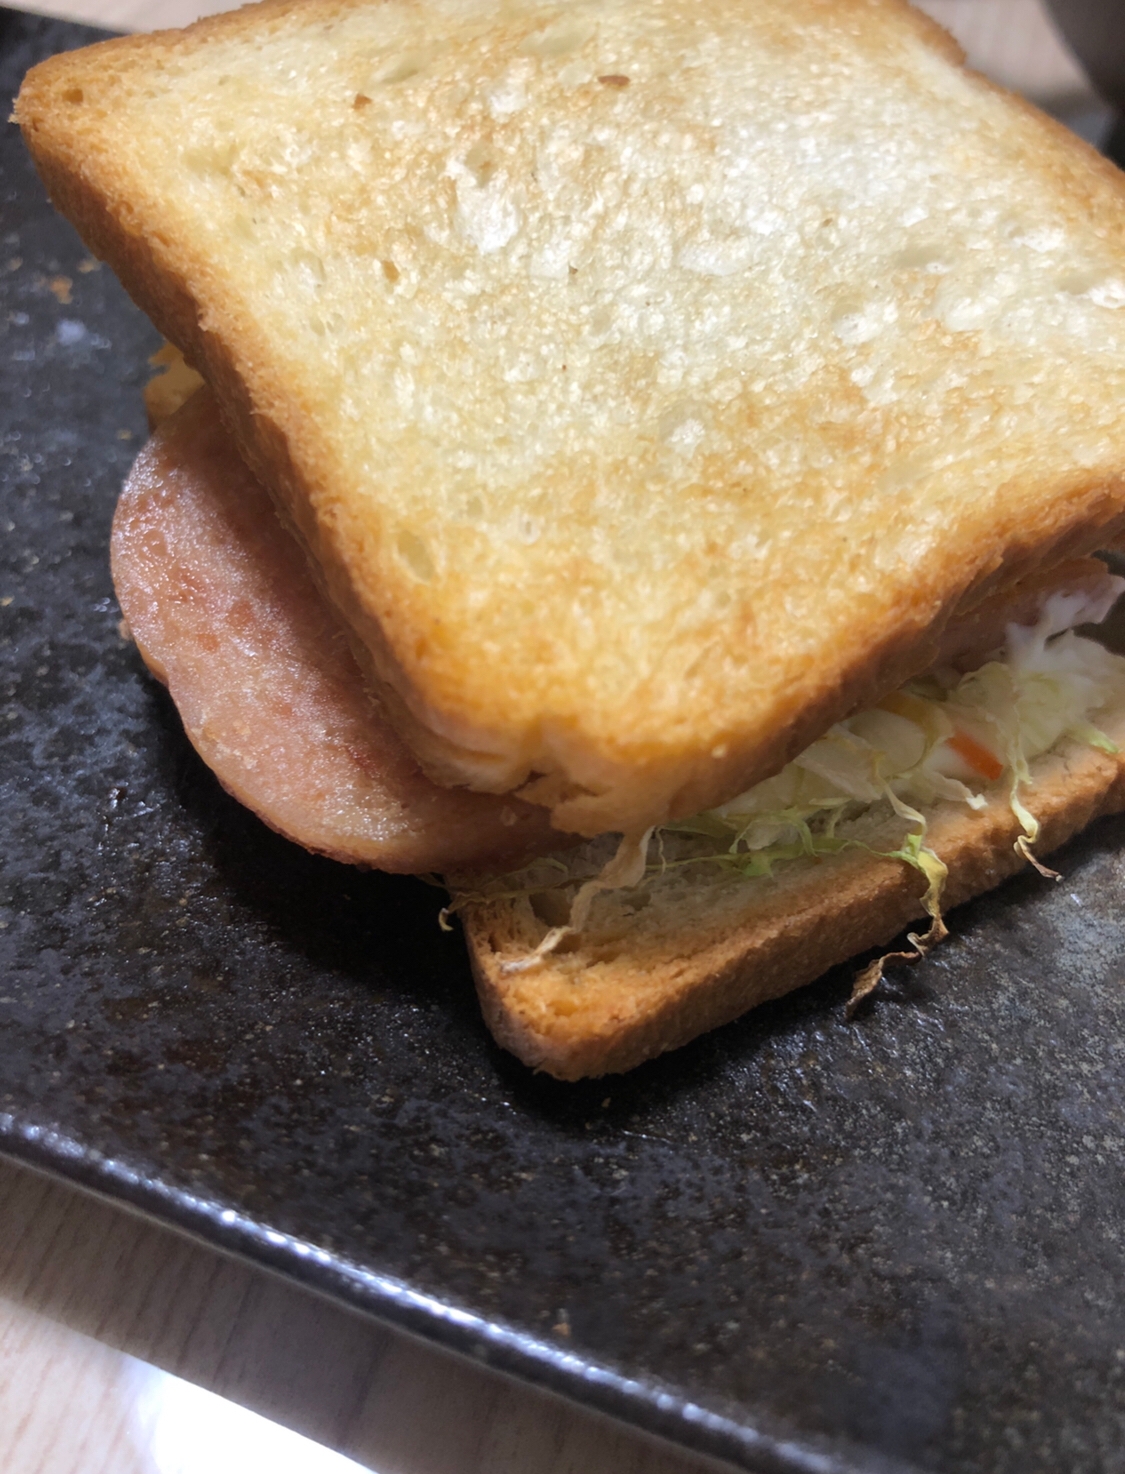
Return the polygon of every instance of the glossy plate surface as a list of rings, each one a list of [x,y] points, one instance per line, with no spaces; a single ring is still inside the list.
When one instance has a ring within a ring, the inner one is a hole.
[[[171,707],[119,633],[105,555],[113,498],[145,431],[139,392],[156,335],[48,205],[11,126],[0,146],[0,1147],[329,1291],[400,1325],[755,1470],[1100,1470],[1117,1466],[1125,1443],[1125,932],[1125,823],[1103,823],[1060,856],[1061,885],[1030,876],[955,914],[953,939],[856,1024],[843,1022],[849,970],[624,1078],[571,1088],[535,1078],[492,1045],[479,1019],[461,943],[437,929],[438,894],[419,883],[352,872],[289,847],[226,797],[188,747]],[[0,12],[0,67],[5,104],[33,60],[91,38],[81,28]]]

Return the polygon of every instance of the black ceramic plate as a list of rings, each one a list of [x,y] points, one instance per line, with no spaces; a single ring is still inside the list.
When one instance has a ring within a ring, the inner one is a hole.
[[[226,797],[191,752],[168,702],[119,633],[105,555],[113,498],[144,433],[139,391],[156,337],[47,203],[11,127],[0,152],[0,865],[0,1147],[112,1195],[435,1340],[756,1470],[1102,1471],[1125,1461],[1125,1080],[1125,937],[1117,920],[1125,878],[1125,824],[1104,822],[1060,856],[1061,885],[1029,876],[955,915],[953,939],[858,1023],[843,1021],[846,971],[625,1078],[569,1088],[533,1076],[493,1046],[479,1020],[461,942],[436,927],[437,895],[419,883],[351,872],[286,845]],[[0,12],[3,101],[33,60],[90,38],[78,28]]]

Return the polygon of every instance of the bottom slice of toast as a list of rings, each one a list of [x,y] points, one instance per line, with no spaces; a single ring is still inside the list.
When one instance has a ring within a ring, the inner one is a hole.
[[[794,862],[769,878],[743,879],[710,865],[654,872],[640,888],[600,895],[582,932],[530,966],[527,959],[560,917],[551,892],[480,897],[468,876],[454,879],[483,1013],[496,1039],[526,1063],[565,1081],[621,1072],[735,1018],[753,1006],[807,984],[841,961],[894,940],[906,926],[925,917],[923,876],[901,861],[850,848],[832,856]],[[1035,850],[1041,856],[1063,844],[1098,816],[1125,809],[1125,754],[1112,755],[1069,740],[1033,762],[1023,799],[1041,823]],[[946,802],[929,809],[926,842],[949,867],[942,905],[947,909],[993,888],[1028,863],[1013,847],[1022,831],[1002,785],[979,812]],[[898,848],[904,825],[890,818],[863,837],[874,848]],[[1100,729],[1125,748],[1125,708],[1099,713]],[[606,856],[592,846],[587,868],[594,873]]]

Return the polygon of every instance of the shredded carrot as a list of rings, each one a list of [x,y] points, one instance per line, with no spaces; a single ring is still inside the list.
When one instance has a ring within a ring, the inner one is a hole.
[[[976,772],[989,781],[999,778],[1004,770],[1004,764],[986,747],[970,734],[959,730],[947,739],[948,746]]]

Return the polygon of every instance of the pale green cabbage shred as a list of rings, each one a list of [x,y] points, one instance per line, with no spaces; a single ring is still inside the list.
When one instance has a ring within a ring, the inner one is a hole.
[[[1071,630],[1058,634],[1049,609],[1035,628],[1010,628],[1005,654],[964,676],[931,674],[907,684],[885,703],[841,721],[775,775],[720,806],[658,830],[644,867],[645,875],[697,864],[717,865],[746,879],[771,876],[776,865],[870,846],[838,832],[841,824],[887,804],[908,826],[900,848],[870,852],[905,862],[927,878],[925,905],[937,930],[946,866],[926,843],[927,819],[920,809],[943,799],[983,809],[988,791],[1006,783],[1009,803],[1022,831],[1016,846],[1029,860],[1039,825],[1020,797],[1030,780],[1029,763],[1069,737],[1113,754],[1118,749],[1091,719],[1125,694],[1125,659]],[[548,859],[531,867],[555,866],[557,879],[510,877],[515,888],[490,890],[486,896],[459,895],[451,910],[470,900],[498,899],[578,885],[585,891],[582,922],[594,892],[613,888],[610,869],[622,870],[628,845],[632,885],[642,877],[635,858],[639,842],[642,856],[649,837],[624,842],[615,859],[597,876],[574,876],[565,862]],[[1001,771],[990,780],[972,769],[948,743],[955,734],[965,734],[992,755]],[[664,833],[690,836],[695,842],[689,856],[669,860],[662,854]],[[572,912],[569,924],[553,928],[534,955],[541,956],[582,923]]]
[[[983,809],[990,783],[971,769],[947,743],[955,733],[965,733],[997,758],[1009,787],[1009,802],[1029,844],[1036,841],[1039,826],[1019,795],[1030,779],[1029,763],[1069,737],[1112,753],[1118,749],[1090,719],[1125,691],[1125,660],[1071,630],[1053,639],[1029,638],[999,658],[949,684],[932,677],[910,683],[899,693],[910,698],[911,717],[878,706],[839,723],[773,777],[715,809],[667,827],[672,830],[711,838],[717,848],[709,858],[749,877],[770,874],[777,862],[833,853],[860,842],[839,837],[838,826],[884,799],[913,827],[894,856],[922,870],[933,887],[943,864],[924,843],[927,821],[918,808],[945,799]]]

